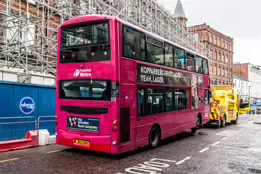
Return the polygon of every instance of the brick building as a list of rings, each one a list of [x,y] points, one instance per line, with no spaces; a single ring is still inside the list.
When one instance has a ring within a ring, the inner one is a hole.
[[[209,49],[211,53],[209,56],[210,60],[211,58],[210,71],[212,76],[211,83],[212,84],[226,85],[230,85],[233,86],[233,38],[230,37],[225,35],[214,29],[208,25],[204,24],[200,25],[187,27],[188,31],[192,33],[196,39],[197,39]]]
[[[228,85],[234,86],[233,85],[233,38],[230,37],[225,35],[206,24],[205,23],[203,24],[194,26],[186,27],[187,31],[189,31],[193,36],[194,34],[195,39],[199,41],[207,48],[211,51],[211,53],[208,57],[211,59],[210,70],[212,76],[211,77],[211,84]],[[174,14],[174,17],[180,20],[181,23],[187,22],[187,17],[186,17],[182,6],[180,0],[178,0]]]
[[[261,80],[260,82],[261,76],[261,66],[254,65],[249,63],[236,63],[233,65],[234,75],[239,76],[249,81],[250,84],[249,89],[251,97],[258,99],[261,99],[261,90],[260,92],[261,86]]]

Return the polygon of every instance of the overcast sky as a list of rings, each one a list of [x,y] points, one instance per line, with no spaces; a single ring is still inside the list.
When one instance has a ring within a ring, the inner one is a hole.
[[[205,22],[208,25],[222,33],[234,38],[234,62],[249,62],[255,64],[261,65],[261,4],[261,0],[181,0],[186,16],[188,19],[188,26],[202,24]],[[157,0],[164,6],[174,14],[175,7],[178,0]]]

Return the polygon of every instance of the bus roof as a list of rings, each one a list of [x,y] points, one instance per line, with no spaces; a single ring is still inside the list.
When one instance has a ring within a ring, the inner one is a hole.
[[[62,27],[67,26],[73,24],[75,24],[75,21],[78,20],[82,19],[82,20],[87,17],[91,17],[95,20],[99,19],[101,20],[103,19],[116,20],[135,29],[147,34],[150,35],[155,38],[173,45],[191,53],[197,55],[206,59],[209,61],[211,61],[206,56],[202,55],[191,50],[175,43],[156,34],[146,30],[142,28],[132,24],[119,18],[115,16],[106,15],[94,14],[91,14],[87,15],[81,15],[73,18],[64,22],[61,26]]]

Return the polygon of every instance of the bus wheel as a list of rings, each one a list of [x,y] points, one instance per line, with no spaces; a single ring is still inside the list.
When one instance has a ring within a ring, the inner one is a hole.
[[[195,135],[197,131],[200,127],[200,118],[198,117],[197,116],[196,127],[191,129],[191,134],[194,135]]]
[[[226,117],[225,115],[222,119],[221,123],[221,127],[225,127],[226,123]]]
[[[159,126],[153,126],[150,132],[149,139],[149,143],[152,148],[154,148],[158,147],[161,139],[161,132]]]

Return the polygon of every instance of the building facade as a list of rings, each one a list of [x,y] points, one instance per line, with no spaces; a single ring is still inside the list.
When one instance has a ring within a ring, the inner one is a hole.
[[[188,27],[188,31],[198,40],[210,50],[210,55],[208,56],[211,60],[210,66],[211,80],[211,84],[226,85],[234,86],[233,85],[233,38],[230,37],[225,35],[214,29],[208,25],[204,24],[201,25],[193,26]]]
[[[249,96],[251,92],[250,89],[251,91],[251,86],[249,81],[246,79],[237,75],[234,75],[233,80],[234,88],[235,92],[236,92],[241,95],[245,95]]]
[[[250,83],[250,93],[251,97],[258,99],[261,99],[261,66],[257,66],[249,63],[236,63],[233,65],[234,75],[235,75],[239,76],[249,81]]]
[[[233,38],[227,36],[216,30],[208,25],[204,24],[193,26],[187,27],[186,24],[187,20],[188,20],[186,16],[180,0],[178,0],[174,13],[174,17],[180,21],[189,33],[193,35],[196,40],[201,42],[206,48],[210,50],[210,55],[207,56],[211,61],[210,66],[211,80],[211,84],[226,85],[233,86]]]

